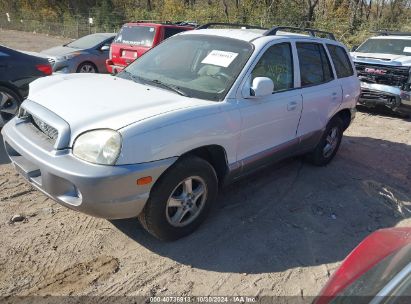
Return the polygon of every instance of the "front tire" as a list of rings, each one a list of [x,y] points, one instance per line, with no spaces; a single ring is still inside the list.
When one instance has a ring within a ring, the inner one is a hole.
[[[193,156],[188,156],[178,161],[170,168],[165,173],[157,182],[152,190],[149,198],[143,211],[139,216],[139,220],[143,227],[151,234],[160,240],[169,241],[176,240],[192,233],[206,218],[217,195],[218,189],[217,177],[214,169],[208,162],[200,158]]]
[[[325,131],[320,141],[316,147],[313,152],[308,155],[308,160],[313,164],[317,166],[325,166],[330,163],[335,156],[340,146],[344,130],[344,124],[342,120],[338,117],[333,117],[330,121],[327,126]]]
[[[98,73],[97,68],[93,63],[89,62],[82,62],[77,69],[77,73]]]

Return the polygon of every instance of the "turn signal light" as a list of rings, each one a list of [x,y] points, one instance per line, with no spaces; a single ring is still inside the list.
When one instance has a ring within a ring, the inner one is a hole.
[[[152,177],[150,176],[146,176],[148,177],[144,177],[136,180],[137,184],[138,185],[146,185],[151,183],[152,181]]]

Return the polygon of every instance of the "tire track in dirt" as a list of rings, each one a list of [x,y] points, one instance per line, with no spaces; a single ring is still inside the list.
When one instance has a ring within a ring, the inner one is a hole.
[[[141,273],[136,273],[131,276],[129,275],[125,276],[118,281],[117,281],[112,285],[107,287],[103,290],[99,291],[106,295],[133,295],[138,294],[139,289],[146,287],[151,284],[162,279],[167,276],[174,272],[178,272],[182,267],[177,265],[168,266],[166,268],[162,265],[151,266],[151,270],[147,270]],[[153,273],[152,268],[157,269],[161,270]],[[142,281],[141,278],[148,278]],[[170,280],[170,278],[167,279]]]
[[[100,256],[88,262],[75,264],[58,273],[51,273],[41,282],[32,288],[26,291],[23,295],[47,295],[76,294],[87,289],[92,285],[99,282],[107,280],[112,275],[118,271],[119,267],[119,263],[116,258],[109,256]]]

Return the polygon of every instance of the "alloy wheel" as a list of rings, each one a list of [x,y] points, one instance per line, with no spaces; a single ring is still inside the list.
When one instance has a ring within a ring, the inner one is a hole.
[[[96,71],[94,67],[95,66],[93,66],[89,64],[86,64],[82,65],[79,72],[82,73],[95,73]]]
[[[330,157],[332,155],[336,148],[338,144],[339,136],[339,131],[338,127],[334,127],[330,129],[328,135],[327,134],[325,145],[323,149],[323,156],[326,158]]]
[[[192,176],[179,183],[177,187],[172,192],[167,202],[166,209],[166,217],[169,224],[175,227],[185,227],[194,221],[200,214],[204,206],[207,199],[207,187],[205,181],[201,178],[197,176]]]
[[[17,114],[19,106],[18,101],[18,100],[8,93],[3,91],[0,91],[0,124],[8,122],[11,119]]]

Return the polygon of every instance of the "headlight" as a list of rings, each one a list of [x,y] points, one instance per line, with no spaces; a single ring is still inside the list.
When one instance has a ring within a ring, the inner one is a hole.
[[[106,165],[112,165],[116,162],[121,150],[122,140],[121,135],[117,132],[113,130],[105,129],[101,129],[87,132],[81,135],[75,140],[73,148],[73,154],[77,157],[81,159],[92,163]]]
[[[73,53],[59,57],[56,58],[57,61],[64,61],[69,60],[81,54],[82,53]]]

